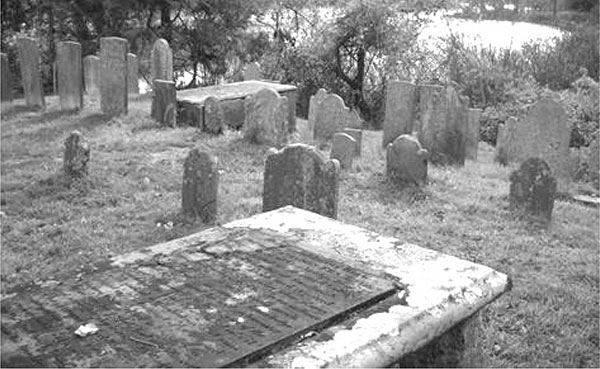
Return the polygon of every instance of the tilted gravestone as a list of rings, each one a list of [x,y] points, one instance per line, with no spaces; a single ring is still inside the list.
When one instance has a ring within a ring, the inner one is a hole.
[[[76,42],[68,41],[57,43],[58,88],[61,110],[67,111],[72,110],[78,110],[83,108],[83,88],[82,84],[83,80],[82,69],[81,44]]]
[[[419,85],[418,89],[419,97],[419,113],[420,119],[418,123],[418,139],[422,146],[427,149],[430,154],[436,153],[442,150],[438,142],[437,137],[443,134],[445,130],[446,124],[444,117],[445,109],[445,100],[444,87],[435,85]]]
[[[138,71],[139,70],[138,59],[136,55],[131,53],[127,54],[128,82],[128,94],[139,94],[139,90]]]
[[[332,138],[332,146],[331,153],[330,157],[339,161],[341,169],[347,170],[352,169],[353,160],[355,156],[357,144],[356,140],[353,137],[346,133],[335,133]]]
[[[173,81],[173,58],[172,51],[169,44],[166,40],[161,38],[155,41],[152,51],[152,80],[157,80]]]
[[[24,91],[26,104],[27,106],[35,108],[45,108],[45,103],[39,63],[40,63],[40,55],[36,40],[28,37],[17,37],[17,46],[20,65],[22,83]]]
[[[309,137],[311,141],[314,140],[314,135],[316,120],[317,122],[320,106],[320,105],[324,99],[328,94],[324,88],[320,88],[315,95],[311,95],[309,102],[309,109],[307,125],[308,125]]]
[[[529,158],[522,163],[519,169],[510,174],[509,208],[511,212],[528,215],[549,221],[551,217],[557,186],[556,180],[552,175],[551,169],[547,163],[543,160],[538,158]]]
[[[386,149],[386,174],[393,180],[414,183],[421,185],[426,184],[427,179],[428,151],[422,148],[417,138],[411,135],[404,134],[398,137],[391,143],[389,143]]]
[[[93,95],[99,94],[100,90],[100,58],[95,55],[87,55],[83,60],[83,65],[84,81],[85,89],[86,93]]]
[[[105,37],[100,39],[100,81],[101,103],[101,109],[104,114],[115,115],[126,114],[128,110],[127,77],[128,68],[127,65],[127,56],[128,42],[126,39],[115,37]]]
[[[348,128],[344,128],[343,133],[345,133],[349,135],[354,138],[356,142],[355,151],[355,156],[360,157],[362,152],[362,137],[363,131],[360,129]]]
[[[151,116],[162,125],[172,127],[176,127],[176,107],[177,107],[175,83],[170,80],[154,80],[153,83],[154,88],[151,109]]]
[[[3,53],[0,53],[1,67],[1,81],[0,79],[1,87],[1,101],[7,101],[11,102],[13,98],[12,95],[12,78],[7,54]]]
[[[399,136],[403,134],[411,134],[413,131],[413,126],[416,116],[417,90],[417,86],[409,82],[399,81],[392,81],[387,85],[384,123],[383,132],[383,147],[387,147],[387,145],[395,140]]]
[[[245,117],[243,129],[245,138],[251,142],[259,144],[268,144],[279,147],[285,143],[287,136],[287,127],[288,101],[286,97],[281,97],[274,89],[265,88],[247,97],[244,102],[245,113]]]
[[[588,175],[588,180],[593,183],[593,184],[597,189],[600,188],[600,168],[599,138],[597,137],[590,143],[589,148]]]
[[[243,79],[244,81],[255,80],[259,80],[262,78],[262,74],[261,67],[259,63],[255,61],[244,66],[242,73]]]
[[[494,160],[502,165],[506,165],[515,158],[515,152],[516,148],[515,143],[515,139],[517,124],[517,118],[510,116],[503,125],[499,125],[497,135],[495,155]]]
[[[82,178],[88,174],[88,163],[90,159],[90,147],[88,142],[79,131],[72,131],[65,141],[65,147],[63,165],[64,171],[67,176],[71,178]]]
[[[303,144],[291,144],[279,151],[270,148],[266,158],[264,177],[263,204],[263,212],[273,210],[288,205],[293,206],[333,218],[337,218],[337,212],[339,192],[339,178],[340,168],[339,163],[336,159],[328,160],[313,147]]]
[[[184,162],[184,172],[182,190],[182,212],[185,216],[199,218],[204,224],[215,224],[217,217],[217,202],[219,177],[218,168],[218,160],[215,156],[206,151],[202,151],[198,148],[194,148],[189,153]]]
[[[204,114],[204,131],[214,134],[219,134],[224,132],[225,126],[224,111],[220,101],[214,96],[210,96],[205,99],[203,108]]]
[[[314,125],[314,135],[315,139],[330,140],[334,133],[342,131],[345,128],[361,128],[362,122],[360,118],[356,112],[348,108],[341,97],[335,94],[327,94],[320,103],[316,105],[316,109]]]
[[[466,136],[466,158],[472,160],[477,160],[477,155],[479,139],[480,123],[480,119],[482,111],[481,109],[468,109],[468,126]]]

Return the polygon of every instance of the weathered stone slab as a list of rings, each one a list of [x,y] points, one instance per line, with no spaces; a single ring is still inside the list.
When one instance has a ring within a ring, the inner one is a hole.
[[[480,119],[482,111],[481,109],[468,109],[468,126],[466,136],[466,158],[472,160],[477,160],[478,142],[479,144]]]
[[[210,96],[204,102],[204,131],[214,134],[222,134],[226,126],[225,122],[224,111],[220,101],[216,97]]]
[[[217,209],[218,186],[219,178],[217,157],[206,151],[195,148],[190,151],[184,162],[184,170],[182,192],[182,211],[185,216],[201,219],[204,224],[215,224],[217,217]]]
[[[445,93],[443,86],[431,85],[419,85],[418,89],[419,93],[419,112],[420,120],[418,124],[418,139],[422,146],[427,149],[431,156],[438,156],[438,153],[443,153],[443,147],[439,141],[439,137],[443,137],[446,129],[446,122],[444,117],[445,111]]]
[[[356,142],[355,151],[355,155],[356,157],[360,157],[362,152],[362,135],[363,131],[360,129],[348,128],[346,128],[342,131],[354,138]]]
[[[155,41],[152,51],[152,80],[160,80],[173,81],[173,58],[172,51],[169,44],[166,40],[161,38]]]
[[[334,133],[342,131],[345,128],[361,128],[362,122],[356,111],[350,110],[345,104],[341,97],[335,94],[329,94],[323,98],[320,104],[316,104],[315,108],[317,109],[315,116],[316,118],[314,122],[314,137],[317,139],[327,140],[331,139]]]
[[[245,65],[242,72],[243,80],[245,81],[254,80],[258,80],[262,79],[262,72],[261,67],[259,63],[255,61],[255,62],[250,63]]]
[[[127,65],[128,79],[127,77],[128,85],[128,94],[139,94],[139,80],[138,82],[139,77],[138,70],[139,70],[138,59],[136,55],[131,53],[127,53]]]
[[[93,95],[96,95],[100,93],[100,58],[95,55],[89,55],[83,58],[84,85],[86,93]]]
[[[353,137],[346,133],[335,133],[332,138],[331,158],[339,161],[341,169],[350,170],[352,169],[353,160],[356,154],[357,141]]]
[[[9,64],[8,56],[4,53],[0,53],[1,67],[1,101],[7,101],[12,102],[13,97],[12,96],[12,77]]]
[[[245,100],[245,111],[244,138],[254,143],[278,146],[285,144],[287,136],[287,120],[288,102],[286,97],[281,97],[276,91],[267,88],[249,96]]]
[[[544,160],[537,158],[531,158],[524,161],[518,170],[511,173],[510,178],[509,206],[511,211],[550,221],[556,193],[557,185],[549,166]]]
[[[292,144],[279,151],[272,149],[268,152],[265,163],[263,201],[263,212],[279,208],[287,205],[291,205],[333,218],[337,218],[337,212],[339,192],[339,181],[340,165],[337,160],[328,160],[313,147],[303,144]]]
[[[600,189],[600,165],[599,138],[597,137],[590,143],[589,148],[588,175],[588,180],[598,189]]]
[[[100,39],[100,81],[101,103],[101,109],[104,114],[113,115],[127,114],[128,110],[127,77],[127,57],[128,41],[122,38],[114,37],[104,37]]]
[[[57,43],[57,57],[58,79],[58,91],[60,99],[61,110],[67,111],[83,109],[83,88],[82,84],[83,80],[82,69],[81,44],[76,42],[68,41]]]
[[[403,134],[413,134],[414,122],[416,118],[417,98],[417,86],[409,82],[401,81],[392,81],[387,85],[384,123],[383,132],[383,147],[387,147],[388,144],[393,142],[397,137]]]
[[[426,185],[427,179],[428,151],[422,148],[417,138],[411,135],[404,134],[398,137],[386,147],[386,174],[393,180],[404,182],[415,183],[419,185]]]
[[[63,165],[64,171],[66,175],[72,178],[82,178],[88,174],[88,163],[90,159],[90,147],[88,142],[79,131],[72,131],[65,141],[65,147]]]
[[[44,94],[41,77],[40,66],[40,55],[36,40],[28,37],[17,37],[17,46],[21,72],[21,76],[25,97],[26,105],[35,108],[45,108]]]
[[[163,125],[171,127],[175,127],[177,123],[176,94],[175,83],[170,80],[154,80],[153,85],[153,96],[151,110],[151,116]]]
[[[320,110],[320,105],[328,94],[326,90],[322,88],[320,88],[315,95],[311,95],[309,102],[308,125],[310,140],[313,141],[314,137],[315,126],[318,119],[318,115]]]
[[[494,160],[503,165],[507,165],[510,161],[514,159],[516,155],[515,136],[517,132],[517,118],[510,116],[503,125],[498,125],[498,130],[496,144],[496,148]]]

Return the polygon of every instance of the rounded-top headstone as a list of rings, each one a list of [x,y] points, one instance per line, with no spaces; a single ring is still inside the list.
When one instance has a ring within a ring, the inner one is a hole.
[[[244,126],[244,137],[251,142],[259,144],[267,144],[275,146],[282,146],[285,142],[287,138],[287,131],[288,101],[287,97],[282,97],[274,90],[269,88],[265,88],[247,97],[244,102],[245,115]]]
[[[386,149],[386,174],[393,180],[414,183],[421,185],[426,184],[427,177],[428,155],[428,151],[422,148],[417,138],[411,135],[405,135],[398,136],[392,143],[389,143]]]
[[[341,168],[347,170],[352,168],[353,158],[354,160],[357,144],[356,140],[353,137],[346,133],[334,133],[332,140],[331,159],[337,159],[340,163]]]
[[[556,194],[557,184],[549,166],[544,160],[537,158],[529,158],[522,163],[518,170],[514,171],[510,176],[509,207],[511,211],[524,213],[541,219],[550,220]]]
[[[172,81],[173,79],[173,58],[172,51],[169,44],[166,40],[161,38],[155,41],[152,52],[152,80],[163,80]]]
[[[182,190],[182,211],[185,216],[199,218],[204,224],[211,224],[215,223],[217,216],[217,202],[219,177],[217,157],[208,152],[195,147],[189,153],[184,162],[184,172]]]

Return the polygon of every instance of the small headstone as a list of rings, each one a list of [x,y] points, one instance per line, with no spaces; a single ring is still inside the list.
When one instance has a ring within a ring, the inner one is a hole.
[[[172,127],[176,127],[176,109],[177,107],[175,83],[170,80],[154,80],[153,84],[154,88],[151,109],[151,116],[162,125]]]
[[[64,160],[63,165],[65,174],[72,178],[82,178],[88,174],[88,163],[90,159],[90,148],[89,144],[82,134],[78,131],[73,131],[67,138],[65,142]]]
[[[217,202],[219,177],[218,166],[218,161],[216,157],[208,152],[195,148],[190,151],[184,163],[184,171],[182,191],[182,211],[184,215],[189,217],[200,218],[203,223],[208,224],[215,224],[217,216]]]
[[[353,137],[346,133],[337,133],[333,135],[332,141],[331,158],[339,161],[341,169],[348,170],[352,168],[353,159],[354,159],[356,151],[357,143]]]
[[[138,68],[139,70],[137,55],[130,53],[128,53],[127,56],[128,78],[127,76],[128,84],[128,94],[139,94]]]
[[[244,137],[251,142],[259,144],[268,144],[279,147],[285,143],[287,136],[287,127],[288,101],[286,97],[281,97],[276,91],[267,88],[259,91],[254,94],[247,97],[244,102],[245,106]]]
[[[218,134],[223,133],[225,128],[224,111],[222,106],[220,102],[215,96],[210,96],[204,100],[204,131],[214,134]]]
[[[588,180],[593,183],[596,188],[600,190],[600,167],[599,138],[597,137],[590,143],[589,150],[588,175]]]
[[[83,80],[82,70],[81,47],[80,43],[69,41],[58,42],[57,47],[58,91],[60,99],[61,110],[66,111],[83,109],[83,88],[82,84]]]
[[[468,125],[466,137],[466,158],[472,160],[477,160],[477,155],[479,139],[480,123],[480,119],[482,111],[481,109],[468,109]]]
[[[401,81],[392,81],[387,85],[384,123],[383,128],[383,147],[387,147],[387,145],[395,140],[399,136],[403,134],[411,134],[413,131],[413,126],[416,116],[417,86],[409,82]]]
[[[127,77],[127,56],[128,42],[126,39],[115,37],[104,37],[100,39],[100,81],[101,103],[101,109],[104,114],[115,115],[126,114],[128,110]]]
[[[264,177],[263,204],[263,212],[269,211],[285,206],[290,205],[333,218],[337,218],[337,212],[339,192],[339,178],[340,168],[339,163],[336,159],[328,160],[313,147],[303,144],[292,144],[279,151],[270,148],[266,158]]]
[[[244,81],[255,80],[259,80],[262,78],[262,74],[261,67],[259,63],[255,61],[244,66],[242,73],[243,79]]]
[[[320,104],[316,105],[317,110],[316,114],[316,119],[314,123],[314,138],[319,139],[328,140],[332,138],[333,134],[341,131],[345,128],[361,128],[362,122],[357,113],[347,107],[341,97],[335,94],[329,94],[324,97]]]
[[[360,129],[349,128],[345,128],[342,132],[348,134],[355,139],[356,143],[355,150],[355,155],[356,157],[360,157],[362,152],[362,139],[363,131]]]
[[[517,118],[510,116],[503,125],[499,125],[498,128],[496,144],[496,148],[494,160],[503,165],[508,165],[509,162],[514,160],[516,147],[515,144],[515,139],[517,124]]]
[[[7,54],[3,53],[0,53],[1,67],[1,101],[7,101],[11,102],[13,98],[12,95],[12,78]]]
[[[161,38],[155,41],[152,51],[152,80],[157,80],[173,81],[173,58],[172,51],[169,44],[166,40]]]
[[[22,84],[24,90],[26,105],[35,108],[45,108],[45,103],[40,70],[40,55],[36,40],[28,37],[17,37],[17,46],[20,64]]]
[[[411,135],[404,134],[398,137],[386,147],[386,173],[391,179],[401,181],[414,183],[421,185],[426,184],[427,179],[428,151],[422,148],[417,138]]]
[[[556,179],[552,175],[550,167],[544,160],[537,158],[529,158],[523,162],[519,169],[510,174],[509,207],[511,211],[529,215],[550,221],[557,187]]]
[[[100,58],[95,55],[87,55],[83,60],[84,84],[86,93],[93,95],[99,94],[100,90]]]

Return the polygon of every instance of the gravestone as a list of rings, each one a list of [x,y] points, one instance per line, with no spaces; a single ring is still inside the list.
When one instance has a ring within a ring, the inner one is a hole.
[[[208,224],[215,224],[217,216],[217,202],[219,177],[217,157],[206,151],[202,151],[197,148],[193,148],[189,153],[184,162],[184,172],[182,190],[182,211],[184,215],[189,217],[200,218],[203,223]]]
[[[95,55],[87,55],[83,60],[83,65],[84,81],[85,89],[86,93],[93,95],[99,94],[100,90],[100,58]]]
[[[326,96],[328,95],[325,89],[320,88],[315,95],[310,96],[309,104],[308,123],[309,137],[311,141],[314,140],[314,134],[316,121],[318,120],[318,116],[320,108],[320,105]]]
[[[161,38],[155,41],[152,51],[152,80],[157,80],[173,81],[173,58],[172,51],[169,44],[166,40]]]
[[[177,104],[175,83],[170,80],[154,80],[153,84],[154,88],[151,109],[151,116],[162,125],[172,127],[176,127],[176,108]]]
[[[427,177],[428,151],[422,148],[417,138],[411,135],[405,134],[398,137],[391,143],[389,143],[386,149],[386,174],[393,180],[415,183],[420,185],[426,184]]]
[[[533,157],[543,159],[550,167],[557,181],[558,192],[566,192],[571,181],[569,167],[569,145],[571,132],[566,111],[562,104],[547,96],[543,98],[534,105],[524,118],[518,121],[514,138],[515,160],[521,162]],[[509,160],[513,159],[509,155]]]
[[[543,160],[538,158],[529,158],[522,163],[519,169],[510,174],[509,208],[511,212],[519,213],[550,221],[557,187],[556,179],[552,175],[551,169],[547,163]]]
[[[12,102],[13,97],[12,96],[12,78],[7,54],[3,53],[0,53],[1,67],[1,101],[7,101]]]
[[[273,210],[288,205],[290,205],[336,219],[337,213],[339,190],[339,181],[340,165],[336,159],[328,160],[313,147],[303,144],[291,144],[280,150],[270,149],[266,157],[264,177],[263,204],[263,212]]]
[[[600,190],[600,174],[599,139],[597,136],[589,145],[589,151],[588,174],[588,180],[593,183],[596,188]]]
[[[260,80],[262,77],[261,65],[256,61],[245,65],[242,72],[243,79],[244,81],[253,80]]]
[[[332,140],[331,158],[339,161],[341,169],[349,170],[352,169],[352,165],[356,152],[357,142],[353,137],[346,133],[334,133]]]
[[[36,40],[28,37],[18,37],[16,40],[20,65],[22,85],[24,90],[25,99],[27,107],[40,108],[45,108],[45,103],[40,70],[40,56]]]
[[[204,124],[204,131],[214,134],[218,134],[223,133],[225,126],[224,111],[220,101],[214,96],[210,96],[204,100],[204,116],[203,120]]]
[[[286,97],[282,97],[275,91],[269,88],[265,88],[247,97],[244,102],[245,114],[245,119],[243,128],[244,132],[244,137],[251,142],[259,144],[267,144],[279,147],[285,143],[287,135],[287,125],[288,101]]]
[[[128,94],[139,94],[138,68],[139,69],[137,56],[131,53],[127,53],[127,62],[128,74],[127,78],[128,82]]]
[[[329,94],[324,97],[320,104],[316,105],[317,111],[315,115],[316,119],[314,123],[314,138],[319,139],[328,140],[332,138],[333,134],[341,131],[345,128],[361,128],[362,122],[357,113],[347,107],[341,97],[335,94]]]
[[[57,47],[58,86],[58,91],[60,99],[61,110],[66,111],[83,109],[83,88],[82,84],[83,80],[82,69],[81,44],[69,40],[64,42],[58,42]]]
[[[432,161],[435,161],[433,157],[438,155],[443,149],[438,141],[438,137],[443,135],[445,130],[446,124],[444,117],[445,107],[445,100],[444,87],[435,85],[419,85],[418,89],[419,97],[419,110],[418,135],[418,140],[424,148],[426,148],[430,154]]]
[[[78,131],[72,131],[65,141],[65,146],[63,166],[65,174],[71,178],[82,178],[88,174],[88,163],[90,159],[90,148],[89,144],[82,134]]]
[[[100,81],[101,103],[101,109],[104,114],[115,115],[126,114],[128,110],[127,77],[128,68],[127,65],[127,57],[128,41],[122,38],[114,37],[104,37],[100,39]]]
[[[355,156],[359,157],[361,156],[362,148],[362,137],[363,131],[360,129],[348,128],[346,128],[342,131],[354,138],[356,142],[355,151]]]
[[[515,139],[517,124],[517,118],[510,116],[503,125],[499,125],[498,128],[496,144],[496,148],[494,160],[502,165],[506,165],[515,158],[515,152],[516,148],[515,143]]]
[[[411,134],[413,131],[413,127],[416,116],[417,88],[413,83],[402,81],[391,81],[387,87],[386,95],[385,112],[383,132],[383,147],[387,147],[387,145],[395,140],[395,138],[403,134]]]
[[[468,125],[466,137],[466,158],[472,160],[477,160],[477,155],[479,139],[480,123],[480,119],[482,111],[481,109],[468,109]]]

